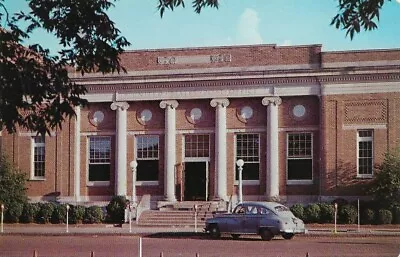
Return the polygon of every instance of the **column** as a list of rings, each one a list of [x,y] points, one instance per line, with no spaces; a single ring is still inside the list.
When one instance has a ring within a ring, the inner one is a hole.
[[[229,99],[212,99],[210,103],[211,106],[216,108],[215,148],[216,174],[216,184],[215,194],[216,198],[221,200],[228,201],[227,192],[227,168],[226,166],[227,158],[226,137],[227,139],[226,116],[226,108],[229,104]]]
[[[81,127],[80,129],[81,117],[81,110],[80,106],[76,106],[75,108],[76,120],[75,118],[74,139],[74,143],[75,141],[74,148],[74,200],[77,202],[81,201],[80,196],[80,172],[80,160],[81,152],[80,143],[81,145],[80,137],[80,133]]]
[[[164,173],[164,192],[165,200],[173,202],[176,201],[175,190],[175,174],[176,152],[176,109],[178,106],[178,102],[175,100],[170,100],[166,101],[160,101],[160,108],[165,109],[165,147],[164,154],[165,158]]]
[[[127,112],[126,112],[130,105],[126,102],[113,102],[110,106],[112,110],[116,111],[116,145],[115,158],[116,162],[115,165],[116,173],[115,171],[116,190],[116,194],[122,196],[127,196]]]
[[[266,178],[267,178],[266,184],[267,190],[266,194],[268,199],[272,199],[279,198],[279,149],[278,116],[278,107],[282,102],[281,97],[266,97],[262,99],[262,104],[267,107],[267,174]]]

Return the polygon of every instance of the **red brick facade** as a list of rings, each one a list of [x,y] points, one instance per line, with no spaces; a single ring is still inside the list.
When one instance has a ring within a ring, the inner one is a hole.
[[[200,134],[209,136],[209,156],[200,162],[207,162],[208,193],[207,200],[215,199],[217,186],[216,143],[216,108],[209,105],[212,99],[229,99],[229,104],[226,108],[226,193],[229,199],[238,195],[238,187],[235,178],[235,164],[237,152],[236,134],[258,134],[259,179],[243,185],[244,199],[267,199],[269,161],[267,160],[268,138],[268,107],[263,105],[263,97],[277,97],[282,100],[278,108],[278,186],[280,198],[289,200],[304,199],[314,200],[327,198],[360,196],[365,195],[364,186],[372,181],[374,172],[368,176],[358,176],[358,144],[357,137],[360,130],[373,131],[372,143],[373,165],[378,165],[383,159],[385,152],[396,147],[400,136],[400,85],[400,49],[335,52],[322,52],[319,45],[280,47],[273,45],[244,46],[129,51],[120,57],[128,73],[107,75],[91,74],[80,77],[71,71],[71,77],[87,86],[90,105],[80,110],[79,138],[75,136],[76,120],[67,121],[61,130],[55,131],[45,139],[45,175],[42,179],[28,179],[28,194],[34,201],[56,197],[74,201],[78,193],[82,201],[107,199],[116,193],[117,112],[109,107],[114,102],[125,102],[129,104],[126,114],[126,194],[130,197],[133,180],[129,162],[135,159],[136,135],[159,135],[158,182],[137,184],[136,189],[137,196],[149,195],[159,200],[164,198],[166,173],[165,158],[166,110],[159,107],[162,100],[176,100],[179,104],[175,109],[176,149],[167,149],[176,153],[175,166],[175,195],[178,200],[186,198],[182,194],[185,188],[185,163],[192,159],[185,157],[185,135]],[[305,132],[312,134],[312,174],[306,183],[288,182],[288,134]],[[111,136],[110,175],[109,183],[101,185],[89,185],[88,180],[89,138],[96,136]],[[0,150],[17,166],[32,178],[32,133],[21,131],[12,136],[2,130]],[[105,117],[99,124],[93,123],[93,114],[100,110]],[[201,118],[197,121],[192,121],[191,112],[195,107],[201,110]],[[142,110],[149,110],[153,116],[145,123],[141,118]],[[248,120],[241,113],[243,107],[250,107],[252,115]],[[80,140],[80,152],[76,152],[76,140]],[[75,155],[80,155],[80,164],[76,163]],[[301,113],[296,116],[294,112],[295,106]],[[79,189],[77,194],[77,180],[79,176]]]

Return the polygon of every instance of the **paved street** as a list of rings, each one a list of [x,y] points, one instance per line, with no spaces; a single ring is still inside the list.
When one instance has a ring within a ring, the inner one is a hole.
[[[304,256],[308,253],[310,257],[318,256],[323,257],[343,256],[384,257],[397,257],[400,253],[400,237],[384,236],[352,237],[342,237],[298,236],[291,240],[284,240],[280,236],[269,242],[262,241],[257,237],[247,237],[236,240],[226,237],[219,240],[211,240],[204,236],[186,236],[181,234],[167,233],[160,233],[142,237],[142,252],[144,257],[159,257],[162,251],[164,257],[195,257],[197,252],[201,257],[214,257],[221,256],[238,257],[279,256],[283,257]],[[138,256],[139,236],[86,235],[74,236],[41,236],[8,235],[0,237],[0,256],[28,257],[33,255],[35,249],[39,256],[58,257],[65,256],[78,257],[90,256],[93,250],[95,257],[121,257]]]

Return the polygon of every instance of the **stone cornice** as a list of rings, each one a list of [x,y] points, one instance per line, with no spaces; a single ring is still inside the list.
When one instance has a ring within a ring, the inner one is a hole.
[[[88,92],[95,92],[99,93],[104,92],[119,92],[135,90],[164,89],[202,87],[221,87],[244,86],[282,85],[310,85],[345,83],[367,82],[396,81],[400,81],[400,73],[356,74],[344,74],[336,75],[320,74],[308,74],[308,76],[296,77],[287,77],[285,76],[273,78],[254,78],[222,79],[191,81],[167,81],[154,83],[148,82],[134,83],[131,81],[110,81],[106,84],[86,85]]]

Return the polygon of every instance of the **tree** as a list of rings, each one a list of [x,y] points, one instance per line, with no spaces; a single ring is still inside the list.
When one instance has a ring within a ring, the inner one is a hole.
[[[111,1],[103,0],[29,0],[30,13],[20,12],[11,16],[8,12],[3,0],[0,0],[0,24],[5,26],[0,28],[0,117],[1,129],[6,128],[8,132],[13,133],[20,127],[43,134],[61,126],[66,119],[75,117],[74,106],[85,105],[86,101],[82,97],[86,91],[85,87],[74,83],[68,76],[68,69],[74,69],[83,74],[89,72],[119,72],[124,70],[120,63],[119,55],[123,52],[123,48],[130,45],[106,14],[107,10],[113,5]],[[21,46],[23,42],[37,29],[43,29],[57,37],[62,48],[56,55],[51,55],[49,50],[40,45]],[[20,24],[26,24],[23,29]]]
[[[379,22],[380,12],[385,2],[389,2],[392,0],[338,0],[338,14],[332,18],[331,25],[334,25],[338,29],[342,29],[346,30],[346,37],[348,34],[352,40],[355,32],[359,33],[363,27],[364,30],[373,30],[378,28],[377,23]],[[173,10],[175,8],[180,6],[185,7],[184,0],[159,0],[158,8],[162,17],[166,9]],[[192,5],[196,12],[200,13],[203,8],[207,7],[218,8],[219,5],[218,0],[193,0]]]
[[[12,221],[17,222],[19,217],[22,213],[23,204],[27,203],[28,199],[26,195],[26,178],[25,174],[14,168],[10,162],[2,155],[0,158],[0,204],[4,204],[6,211],[6,219]]]
[[[385,158],[383,162],[379,167],[378,171],[372,184],[370,190],[375,200],[383,206],[380,207],[392,209],[397,206],[400,207],[400,148],[398,148],[392,152],[385,153]]]

